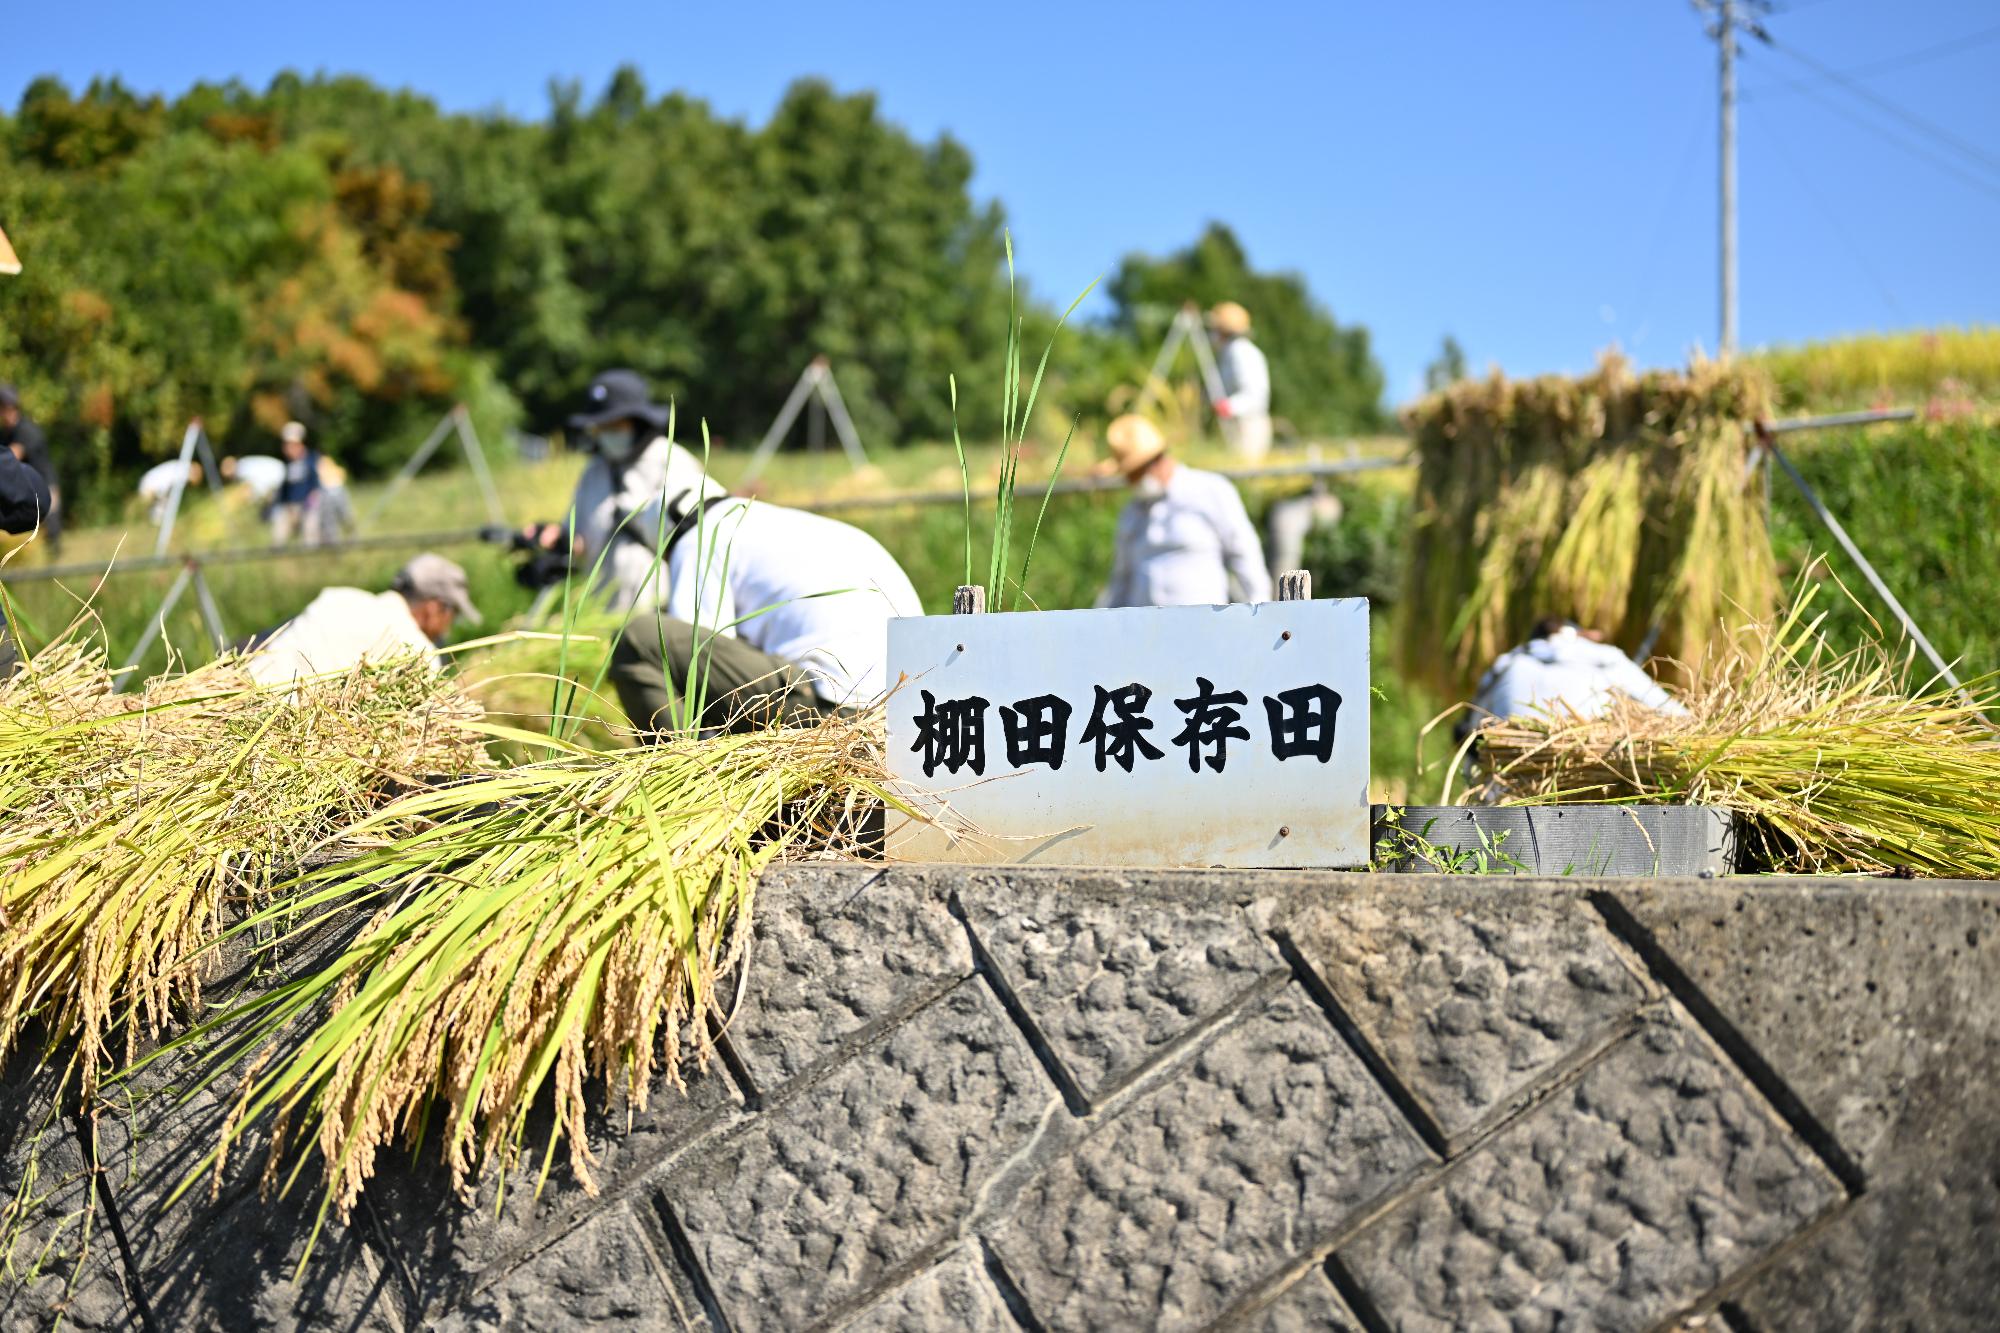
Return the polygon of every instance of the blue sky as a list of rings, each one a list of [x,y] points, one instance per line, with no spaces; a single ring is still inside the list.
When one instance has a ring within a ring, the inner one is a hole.
[[[550,77],[577,78],[595,92],[620,62],[638,63],[653,90],[687,89],[729,115],[761,120],[794,77],[822,74],[844,90],[876,89],[886,115],[925,138],[948,129],[975,153],[978,191],[1007,205],[1024,270],[1042,295],[1065,300],[1133,248],[1160,252],[1188,242],[1211,217],[1235,226],[1258,266],[1299,269],[1337,316],[1372,328],[1394,400],[1409,397],[1443,333],[1455,333],[1475,364],[1521,373],[1581,368],[1614,340],[1645,363],[1671,363],[1716,340],[1716,51],[1686,0],[1573,0],[1535,5],[1406,3],[874,4],[401,3],[160,5],[119,2],[17,12],[0,63],[0,100],[11,108],[31,77],[118,74],[142,89],[177,92],[195,80],[236,77],[260,85],[281,68],[359,73],[426,92],[448,107],[541,115]],[[1786,52],[1751,44],[1742,65],[1742,326],[1747,345],[1852,331],[2000,320],[2000,10],[1989,0],[1791,0],[1765,21]],[[1807,61],[1842,72],[1893,112],[1819,76]]]

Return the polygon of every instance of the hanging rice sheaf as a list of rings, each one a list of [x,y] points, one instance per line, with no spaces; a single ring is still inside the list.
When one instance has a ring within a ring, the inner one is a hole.
[[[186,675],[157,678],[134,694],[117,694],[103,657],[73,632],[46,648],[0,685],[0,787],[8,813],[0,832],[0,1062],[33,1032],[47,1056],[74,1060],[80,1091],[88,1098],[111,1061],[157,1036],[176,1010],[196,1007],[228,904],[248,902],[278,878],[289,875],[335,831],[367,814],[401,786],[484,767],[483,738],[464,729],[479,709],[421,659],[364,667],[276,692],[258,688],[233,660],[223,659]]]
[[[1399,649],[1401,668],[1450,698],[1466,698],[1493,658],[1524,640],[1536,620],[1549,614],[1570,617],[1633,652],[1650,641],[1653,653],[1683,661],[1697,660],[1717,627],[1769,618],[1778,593],[1758,470],[1750,469],[1746,424],[1767,414],[1769,389],[1761,372],[1701,361],[1685,372],[1634,372],[1622,358],[1608,354],[1592,375],[1509,381],[1499,376],[1454,386],[1421,402],[1408,414],[1420,461]]]

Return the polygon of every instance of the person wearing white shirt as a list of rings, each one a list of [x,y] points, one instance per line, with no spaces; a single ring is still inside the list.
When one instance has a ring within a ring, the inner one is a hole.
[[[481,618],[469,595],[465,571],[454,562],[427,552],[413,558],[399,572],[390,590],[378,594],[351,587],[325,588],[299,615],[275,631],[244,663],[246,672],[261,685],[278,685],[328,673],[345,671],[363,663],[422,656],[437,665],[436,650],[460,616],[476,626]]]
[[[225,483],[242,484],[251,499],[261,506],[270,504],[285,481],[287,465],[283,459],[267,455],[252,455],[240,457],[225,457],[220,460],[220,472]]]
[[[1212,308],[1207,320],[1218,341],[1218,369],[1225,395],[1213,405],[1237,453],[1250,462],[1261,460],[1272,447],[1269,364],[1263,352],[1249,338],[1251,323],[1249,312],[1237,302],[1225,301]]]
[[[705,474],[697,457],[669,439],[670,407],[652,402],[645,380],[630,370],[611,370],[597,376],[586,393],[587,408],[569,419],[570,430],[589,442],[593,457],[580,477],[564,522],[529,525],[524,534],[547,550],[557,550],[567,541],[571,568],[596,571],[592,592],[616,611],[653,609],[665,593],[655,543],[660,533],[636,526],[637,515],[651,507],[656,513],[664,495],[684,493],[701,482]]]
[[[702,705],[698,722],[702,729],[749,730],[772,724],[802,725],[836,710],[865,706],[887,692],[887,623],[893,618],[922,615],[921,601],[902,567],[874,538],[852,526],[804,511],[732,496],[702,477],[690,488],[669,494],[639,516],[634,525],[654,534],[665,530],[667,593],[662,607],[633,617],[613,651],[609,673],[629,718],[645,735],[691,723],[682,713],[692,671]]]
[[[1195,605],[1217,605],[1235,601],[1269,601],[1272,588],[1259,537],[1233,484],[1224,476],[1186,466],[1172,457],[1158,428],[1143,416],[1127,415],[1112,421],[1105,436],[1111,457],[1099,470],[1123,475],[1134,494],[1119,517],[1112,575],[1099,604],[1108,607]]]
[[[200,484],[203,475],[200,463],[176,458],[153,466],[143,473],[138,484],[138,495],[149,504],[149,517],[156,525],[163,522],[175,493],[188,487]]]
[[[1617,697],[1624,696],[1647,708],[1677,716],[1686,716],[1686,708],[1620,649],[1587,636],[1572,623],[1551,616],[1536,624],[1528,641],[1498,657],[1480,681],[1471,716],[1474,726],[1489,718],[1514,718],[1573,715],[1587,720],[1608,712]]]

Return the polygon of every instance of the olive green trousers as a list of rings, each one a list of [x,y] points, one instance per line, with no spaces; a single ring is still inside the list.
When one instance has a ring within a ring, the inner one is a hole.
[[[796,663],[758,650],[737,638],[702,631],[698,648],[695,626],[665,614],[635,614],[613,652],[608,673],[628,717],[643,736],[688,727],[683,700],[694,668],[694,691],[701,696],[700,730],[749,731],[775,724],[808,725],[836,710],[820,698],[807,675]]]

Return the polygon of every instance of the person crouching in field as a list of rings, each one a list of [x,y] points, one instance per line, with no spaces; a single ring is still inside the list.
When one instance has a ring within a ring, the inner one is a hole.
[[[399,571],[389,590],[378,594],[351,587],[327,587],[296,617],[265,638],[256,652],[244,660],[247,673],[262,685],[284,684],[306,677],[347,670],[363,662],[378,662],[419,655],[432,657],[460,618],[476,626],[481,619],[469,595],[466,572],[454,562],[429,552],[413,558]]]
[[[1141,415],[1126,415],[1112,421],[1105,434],[1110,458],[1098,466],[1099,475],[1121,475],[1134,493],[1118,520],[1112,577],[1098,604],[1105,607],[1203,605],[1270,600],[1272,587],[1257,533],[1233,484],[1222,475],[1185,466],[1172,457],[1158,427]]]
[[[1687,709],[1619,648],[1565,619],[1552,616],[1538,620],[1525,643],[1499,656],[1480,681],[1467,724],[1475,727],[1490,718],[1506,719],[1536,715],[1573,715],[1586,719],[1603,715],[1621,694],[1648,709],[1683,717]]]
[[[51,498],[47,484],[34,469],[7,449],[0,449],[0,533],[14,534],[34,532],[51,508]],[[0,680],[11,675],[18,660],[11,633],[4,615],[4,606],[0,606]]]

